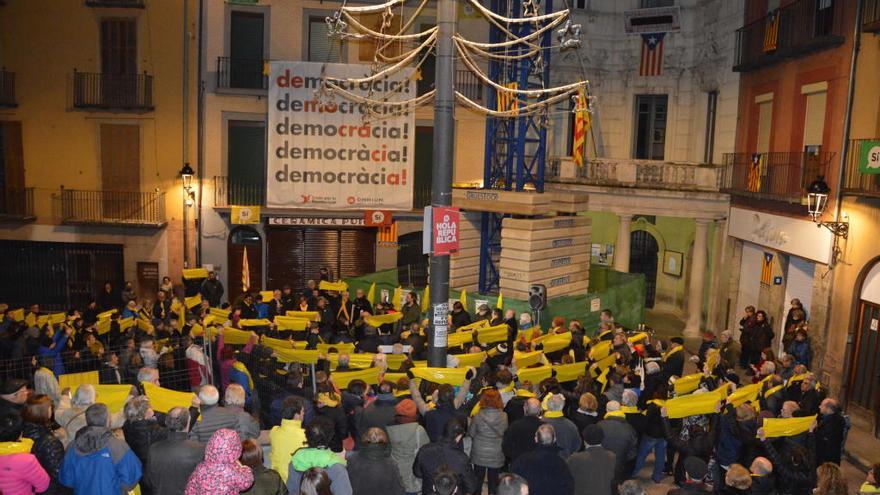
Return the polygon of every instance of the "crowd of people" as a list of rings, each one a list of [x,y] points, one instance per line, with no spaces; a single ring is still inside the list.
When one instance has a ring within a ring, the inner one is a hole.
[[[481,305],[472,315],[462,303],[453,304],[450,335],[471,333],[449,348],[446,365],[464,372],[450,375],[425,367],[428,339],[417,293],[408,293],[402,303],[372,302],[363,290],[321,289],[321,281],[309,281],[300,293],[286,285],[265,301],[259,292],[246,293],[231,303],[223,303],[223,287],[212,272],[187,298],[166,279],[152,301],[140,300],[128,284],[118,297],[109,283],[85,308],[72,308],[60,318],[43,314],[37,304],[25,310],[0,306],[0,494],[119,494],[139,490],[141,494],[467,495],[487,492],[491,495],[645,495],[639,475],[654,453],[650,481],[674,480],[674,494],[845,495],[848,489],[839,468],[849,422],[810,369],[810,355],[802,307],[780,358],[769,347],[774,337],[765,313],[749,308],[741,322],[739,343],[731,331],[704,335],[699,349],[688,359],[683,338],[659,339],[650,333],[628,331],[616,323],[611,310],[603,310],[598,328],[586,330],[578,321],[555,317],[546,330],[532,324],[530,315]],[[192,404],[156,411],[144,389],[155,386],[193,393]],[[713,410],[683,415],[670,413],[674,397],[717,395]],[[764,427],[767,418],[803,418],[816,417],[809,429],[789,435],[768,435]],[[131,385],[122,411],[113,411],[96,396],[96,385]],[[278,344],[317,353],[316,362],[305,364],[279,356]],[[315,314],[304,330],[285,329],[279,317],[301,311]],[[61,388],[64,374],[96,372],[99,382]],[[379,368],[377,380],[349,379],[348,374],[360,367]],[[732,392],[750,385],[757,391],[747,402],[734,402]],[[233,329],[251,332],[245,344],[224,341]],[[501,338],[481,339],[482,329],[506,328]],[[398,313],[395,322],[370,325],[371,317]],[[873,470],[861,491],[880,492]]]

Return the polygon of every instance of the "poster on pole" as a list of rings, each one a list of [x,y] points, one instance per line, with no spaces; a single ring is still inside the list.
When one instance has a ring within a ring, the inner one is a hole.
[[[412,210],[414,176],[413,172],[415,123],[413,114],[400,105],[372,105],[362,99],[392,102],[414,99],[416,91],[410,68],[384,78],[364,83],[340,83],[349,96],[323,91],[322,74],[337,79],[360,79],[370,76],[370,66],[350,64],[327,64],[312,62],[275,61],[270,63],[268,98],[267,207],[333,210]]]
[[[434,337],[433,342],[434,347],[446,347],[448,340],[448,325],[449,309],[450,305],[446,303],[439,303],[432,306],[432,310],[433,317],[432,321],[433,325],[433,333]]]
[[[459,247],[459,228],[460,212],[457,208],[447,207],[433,207],[432,211],[433,235],[433,255],[447,255],[458,252]]]

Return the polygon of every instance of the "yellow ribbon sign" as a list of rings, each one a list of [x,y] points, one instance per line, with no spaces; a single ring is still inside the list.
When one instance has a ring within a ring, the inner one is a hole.
[[[817,420],[817,416],[807,416],[809,417],[786,418],[765,418],[762,426],[766,438],[786,437],[793,436],[803,433],[809,430],[813,424]]]

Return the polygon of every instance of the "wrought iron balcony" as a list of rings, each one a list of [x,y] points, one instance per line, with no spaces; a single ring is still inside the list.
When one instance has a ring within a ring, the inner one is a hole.
[[[845,41],[843,19],[845,15],[844,6],[847,2],[843,0],[797,0],[775,10],[767,15],[748,24],[737,30],[734,71],[746,72],[776,63],[787,58],[799,57],[807,54],[840,45]]]
[[[217,87],[221,88],[265,90],[268,86],[268,79],[264,72],[264,60],[242,59],[226,57],[218,57],[217,64]]]
[[[232,179],[225,176],[214,176],[214,207],[227,207],[232,205],[251,206],[265,206],[266,186],[265,182],[252,180]]]
[[[4,221],[8,222],[13,221],[31,221],[35,219],[34,212],[34,188],[30,187],[28,188],[4,188],[0,189],[0,221]]]
[[[74,71],[73,78],[73,105],[77,108],[90,108],[112,110],[145,111],[153,111],[153,76],[144,73],[140,74],[117,74],[87,73]]]
[[[824,175],[828,165],[836,155],[836,152],[770,152],[766,153],[729,153],[724,155],[724,171],[722,190],[733,195],[799,204],[803,200],[805,188],[820,175]]]
[[[90,7],[120,8],[145,8],[144,0],[86,0],[85,4]]]
[[[880,174],[873,174],[863,173],[860,169],[861,150],[863,143],[870,141],[880,141],[880,137],[871,140],[863,139],[851,140],[845,163],[844,180],[842,187],[843,194],[857,196],[880,197]]]
[[[66,224],[90,225],[127,226],[160,228],[166,224],[165,207],[165,192],[113,191],[93,191],[66,189],[62,188],[60,195],[62,222]]]
[[[4,107],[9,108],[17,106],[16,96],[15,95],[15,73],[8,71],[4,68],[0,70],[0,107]]]
[[[880,0],[865,0],[863,6],[862,30],[866,32],[880,32]]]
[[[597,186],[694,191],[720,191],[723,166],[685,162],[674,162],[647,160],[598,158],[591,159],[581,167],[576,166],[570,157],[559,158],[551,158],[546,170],[545,179],[550,182],[575,183]]]

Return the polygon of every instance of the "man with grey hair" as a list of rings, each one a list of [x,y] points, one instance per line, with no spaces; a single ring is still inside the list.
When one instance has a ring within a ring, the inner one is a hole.
[[[533,397],[527,400],[523,405],[524,416],[511,422],[508,428],[505,432],[502,442],[502,450],[509,463],[513,462],[521,455],[534,449],[534,444],[533,440],[535,433],[543,421],[538,417],[541,411],[541,403]]]
[[[645,490],[639,481],[635,480],[627,480],[622,483],[619,487],[619,495],[647,495]]]
[[[161,386],[159,380],[159,373],[157,369],[153,367],[146,366],[139,369],[137,376],[137,380],[139,384],[146,383],[150,383],[157,386]]]
[[[773,465],[766,457],[756,457],[750,467],[751,478],[752,480],[751,493],[755,495],[769,495],[777,493],[776,482],[773,472]]]
[[[818,466],[826,462],[840,465],[847,427],[846,420],[840,413],[839,403],[835,399],[827,398],[820,403],[818,421],[817,426],[814,431],[816,447],[816,465]]]
[[[734,369],[740,358],[741,354],[741,344],[733,339],[733,332],[730,330],[723,330],[720,335],[720,343],[719,348],[720,364],[725,370]]]
[[[149,462],[145,469],[145,474],[142,483],[146,484],[154,495],[176,495],[184,492],[189,477],[204,457],[204,444],[186,438],[191,416],[186,408],[177,407],[170,410],[165,417],[165,424],[169,431],[167,438],[151,445],[149,452]]]
[[[561,449],[560,454],[565,460],[574,453],[580,450],[582,441],[581,437],[576,425],[570,420],[564,417],[565,397],[561,394],[552,394],[546,401],[546,410],[543,416],[543,422],[552,426],[556,433],[556,445]]]
[[[59,404],[55,412],[55,421],[66,430],[66,442],[72,442],[80,429],[86,426],[85,410],[96,402],[96,391],[93,385],[89,384],[81,384],[76,390],[72,397],[69,390],[62,394]],[[125,419],[121,411],[111,415],[111,428],[116,429],[122,427]]]
[[[574,480],[570,470],[560,454],[560,450],[556,445],[556,433],[552,425],[543,424],[538,427],[534,437],[535,447],[532,451],[522,454],[511,465],[511,472],[520,475],[527,481],[530,495],[574,495]]]
[[[129,400],[125,405],[123,410],[126,420],[122,428],[125,440],[141,462],[143,466],[147,466],[149,462],[149,450],[151,445],[157,441],[164,440],[168,434],[167,429],[159,424],[147,396],[138,396]]]
[[[235,414],[238,419],[238,428],[236,429],[242,441],[249,439],[257,439],[260,435],[260,428],[259,424],[252,415],[245,411],[246,393],[244,389],[241,385],[232,383],[227,387],[224,396],[225,409]]]
[[[141,463],[125,442],[117,438],[110,429],[110,413],[106,405],[98,403],[89,406],[83,413],[87,425],[78,431],[75,439],[67,450],[59,472],[59,479],[62,484],[73,489],[74,493],[127,493],[133,489],[141,478],[142,472]]]
[[[528,484],[525,479],[518,475],[510,473],[505,473],[500,476],[497,490],[497,495],[528,495],[529,493]]]
[[[219,406],[219,392],[216,387],[209,385],[204,385],[199,391],[198,396],[200,403],[200,413],[201,419],[191,427],[189,434],[189,438],[205,444],[217,430],[225,428],[238,431],[239,421],[238,415],[234,412],[224,407]]]

